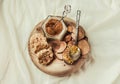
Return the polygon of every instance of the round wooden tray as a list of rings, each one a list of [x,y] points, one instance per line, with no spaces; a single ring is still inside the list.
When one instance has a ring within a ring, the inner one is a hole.
[[[70,75],[70,74],[75,72],[79,70],[86,62],[87,58],[88,60],[88,55],[90,50],[90,46],[88,42],[88,40],[86,34],[85,37],[80,40],[82,47],[79,48],[82,48],[81,51],[83,53],[81,57],[80,56],[79,60],[77,60],[74,64],[70,65],[66,64],[63,60],[60,60],[56,58],[51,62],[53,63],[50,63],[50,64],[46,66],[39,63],[38,57],[33,54],[30,47],[31,43],[30,45],[30,40],[31,36],[37,33],[43,33],[42,29],[41,31],[41,26],[44,20],[37,24],[34,29],[31,33],[30,38],[29,36],[28,46],[29,54],[33,62],[38,68],[39,69],[44,72],[50,75],[59,76],[65,76]],[[65,18],[64,21],[65,25],[68,27],[70,25],[75,26],[75,21],[69,18]],[[80,26],[80,29],[85,32],[83,28]],[[87,42],[87,46],[86,43],[84,45],[84,41],[85,41]],[[82,42],[83,40],[83,44]],[[83,47],[84,46],[86,47]]]

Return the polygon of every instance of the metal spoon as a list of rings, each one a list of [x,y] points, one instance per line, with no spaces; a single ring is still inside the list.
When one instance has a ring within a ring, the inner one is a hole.
[[[77,46],[78,40],[78,33],[79,29],[78,31],[79,27],[80,17],[81,11],[79,10],[77,10],[76,21],[76,31],[75,35],[76,33],[75,38],[75,45],[72,46],[71,49],[72,47],[77,49],[77,52],[76,52],[72,54],[71,55],[71,56],[74,61],[78,59],[80,56],[80,52],[81,54],[79,47]]]
[[[78,42],[78,37],[79,25],[81,12],[80,10],[77,10],[76,21],[76,35],[75,42],[76,46]]]

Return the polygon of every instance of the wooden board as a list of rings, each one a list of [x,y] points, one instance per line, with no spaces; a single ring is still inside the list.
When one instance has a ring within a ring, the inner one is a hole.
[[[37,68],[44,72],[50,75],[59,76],[65,76],[70,75],[70,74],[75,72],[79,70],[85,63],[87,59],[89,51],[86,55],[80,57],[78,61],[77,60],[74,64],[70,65],[66,64],[63,60],[60,60],[55,57],[53,61],[53,62],[46,66],[39,63],[38,57],[33,54],[30,47],[31,43],[30,45],[30,40],[31,36],[35,34],[36,33],[40,33],[44,34],[42,30],[41,32],[41,29],[40,29],[43,22],[42,20],[39,24],[38,22],[38,26],[37,24],[34,29],[31,33],[30,38],[29,36],[28,46],[29,54],[32,60],[35,65],[35,66],[39,67]],[[75,25],[75,21],[69,18],[65,18],[64,21],[67,27],[68,27],[68,25],[76,26]],[[83,30],[85,32],[83,28],[80,26],[80,30],[81,28],[83,33]],[[86,46],[90,48],[90,46],[88,45]],[[87,38],[83,38],[82,40],[85,39]],[[86,41],[88,42],[87,39]],[[84,36],[86,37],[86,35]]]

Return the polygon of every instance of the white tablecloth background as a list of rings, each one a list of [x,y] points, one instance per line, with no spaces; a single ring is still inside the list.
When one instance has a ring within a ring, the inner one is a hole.
[[[120,84],[120,0],[0,0],[0,84]],[[50,76],[42,72],[38,69],[35,66],[32,62],[28,54],[27,48],[27,44],[28,38],[31,32],[36,24],[47,16],[51,14],[52,15],[62,15],[63,9],[65,4],[70,4],[72,8],[72,12],[67,16],[75,20],[76,10],[79,9],[82,11],[81,20],[81,24],[87,32],[91,46],[92,51],[91,53],[95,61],[95,62],[87,67],[86,70],[80,72],[69,77],[58,77]]]

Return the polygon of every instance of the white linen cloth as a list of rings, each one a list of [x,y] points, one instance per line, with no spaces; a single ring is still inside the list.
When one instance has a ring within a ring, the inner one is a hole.
[[[0,84],[120,84],[120,0],[0,0]],[[27,48],[27,44],[29,36],[35,25],[45,18],[49,15],[62,15],[62,13],[66,4],[70,4],[72,8],[72,9],[71,13],[67,16],[75,20],[76,10],[79,9],[82,11],[81,19],[81,23],[80,23],[84,28],[85,29],[89,39],[91,46],[91,54],[93,57],[95,61],[94,63],[88,66],[85,70],[73,75],[69,77],[58,77],[50,76],[42,72],[34,65],[29,56]]]

